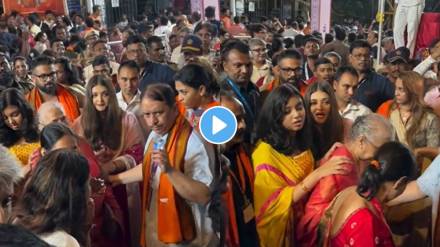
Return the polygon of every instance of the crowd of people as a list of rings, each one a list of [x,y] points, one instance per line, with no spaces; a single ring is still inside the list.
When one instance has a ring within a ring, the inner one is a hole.
[[[440,220],[438,208],[440,191],[440,37],[435,38],[431,46],[421,51],[395,46],[392,30],[386,30],[380,41],[374,22],[368,27],[357,22],[350,25],[334,25],[326,36],[312,30],[309,22],[262,17],[258,22],[251,22],[245,15],[232,17],[228,9],[221,9],[221,19],[215,19],[215,7],[206,7],[203,20],[197,11],[189,16],[169,11],[157,16],[141,16],[137,22],[126,17],[114,27],[103,25],[99,5],[87,17],[76,13],[59,17],[49,10],[44,15],[12,13],[0,17],[0,200],[0,246],[90,246],[94,247],[177,246],[342,246],[408,246],[419,233],[412,224],[405,239],[398,238],[400,230],[387,214],[389,208],[405,211],[398,206],[430,198],[432,205],[424,205],[432,211],[421,220],[428,223],[427,232],[417,238],[417,246],[440,246]],[[201,137],[199,122],[204,111],[216,106],[228,108],[237,118],[236,135],[224,145],[213,145]],[[382,56],[377,56],[377,49],[382,49]]]

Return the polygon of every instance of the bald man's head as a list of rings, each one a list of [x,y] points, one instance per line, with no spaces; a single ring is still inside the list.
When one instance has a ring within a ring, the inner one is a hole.
[[[238,143],[242,142],[244,137],[246,128],[245,117],[245,111],[243,106],[240,101],[228,92],[221,92],[220,95],[220,100],[221,106],[222,106],[230,110],[235,116],[237,120],[237,131],[234,137],[228,144],[228,146],[232,146]]]
[[[62,107],[59,103],[55,102],[44,102],[40,107],[38,111],[39,126],[40,130],[45,126],[51,123],[57,122],[61,122],[67,124],[69,124],[66,119],[64,111]]]

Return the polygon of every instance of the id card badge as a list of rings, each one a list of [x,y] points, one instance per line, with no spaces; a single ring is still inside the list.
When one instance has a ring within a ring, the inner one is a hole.
[[[251,220],[255,218],[254,208],[253,207],[252,203],[250,203],[247,199],[246,201],[243,210],[243,215],[244,221],[246,224],[250,222]]]

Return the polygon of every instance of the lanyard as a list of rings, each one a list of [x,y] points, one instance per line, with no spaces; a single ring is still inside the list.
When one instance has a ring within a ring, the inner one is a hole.
[[[246,195],[246,184],[245,177],[243,169],[243,163],[241,160],[240,155],[237,154],[237,160],[236,167],[237,165],[240,180],[239,180],[231,169],[229,169],[229,173],[231,177],[237,185],[237,186],[242,194],[245,201],[248,201],[248,199]]]
[[[305,73],[305,76],[306,80],[309,80],[310,78],[308,67],[308,63],[306,61],[305,63],[304,69]]]
[[[239,89],[234,82],[233,82],[228,78],[226,78],[227,83],[229,84],[232,89],[239,99],[243,104],[246,109],[246,111],[250,114],[252,119],[254,119],[254,114],[248,102],[244,96],[241,93]]]

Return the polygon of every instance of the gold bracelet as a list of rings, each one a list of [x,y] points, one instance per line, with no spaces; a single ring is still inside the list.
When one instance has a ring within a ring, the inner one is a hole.
[[[308,187],[302,182],[300,182],[300,184],[298,185],[300,185],[302,190],[306,193],[310,192],[309,191]]]

